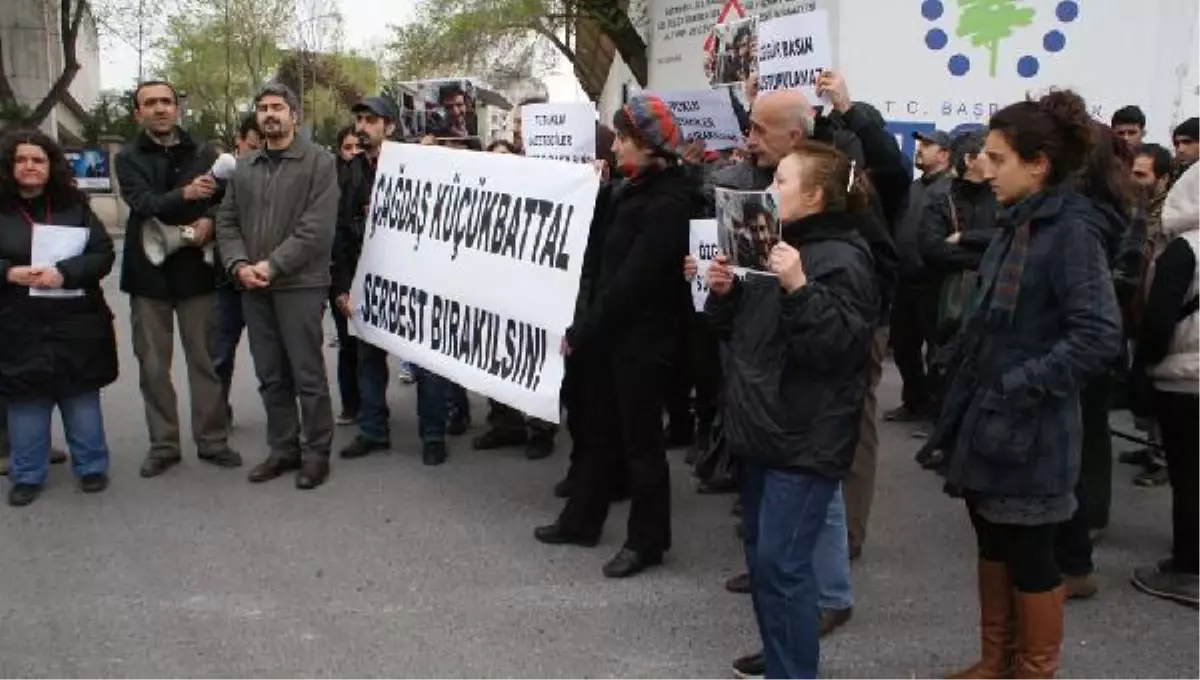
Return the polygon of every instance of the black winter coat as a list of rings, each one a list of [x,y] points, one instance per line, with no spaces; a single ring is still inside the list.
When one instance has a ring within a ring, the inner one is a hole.
[[[358,154],[349,161],[338,160],[338,180],[340,192],[336,230],[332,249],[331,268],[331,292],[335,296],[350,292],[362,249],[367,214],[373,189],[376,170],[376,163],[364,154]]]
[[[721,341],[722,368],[725,379],[722,413],[727,441],[733,453],[775,468],[795,468],[839,480],[849,472],[858,441],[863,403],[869,384],[870,349],[880,310],[878,287],[874,274],[870,248],[860,235],[864,218],[841,213],[825,213],[784,225],[782,239],[799,251],[808,284],[791,295],[783,291],[774,277],[751,274],[737,282],[726,296],[709,295],[706,310]]]
[[[996,232],[996,216],[998,208],[994,193],[988,183],[975,183],[956,177],[946,192],[929,193],[926,198],[924,214],[919,224],[918,239],[922,263],[936,279],[956,272],[977,270],[987,248]],[[947,243],[946,238],[956,230],[961,234],[957,244]],[[954,209],[952,214],[951,201]]]
[[[118,374],[118,359],[112,315],[100,287],[102,279],[111,271],[115,259],[113,243],[104,226],[84,203],[62,208],[52,207],[47,219],[45,203],[39,199],[23,205],[24,211],[36,221],[61,226],[77,226],[90,231],[84,254],[57,263],[64,280],[63,289],[85,289],[85,296],[76,298],[48,298],[31,296],[29,288],[7,282],[9,268],[30,265],[33,229],[16,207],[0,211],[0,336],[5,340],[0,346],[0,396],[6,401],[65,398],[97,390],[115,381]]]
[[[655,361],[673,359],[687,308],[681,301],[689,294],[681,269],[688,250],[693,194],[681,168],[671,166],[633,181],[626,180],[603,188],[597,202],[581,277],[581,291],[574,324],[566,333],[572,350],[590,352],[602,346],[616,356]]]
[[[179,143],[172,147],[165,147],[155,142],[144,132],[123,147],[116,157],[115,166],[122,198],[129,206],[130,212],[125,233],[120,289],[131,295],[170,300],[179,300],[214,292],[217,281],[215,268],[205,263],[201,248],[185,247],[172,254],[158,268],[149,262],[142,247],[142,224],[147,217],[156,217],[165,224],[183,226],[206,216],[212,217],[222,197],[220,193],[206,200],[190,202],[184,200],[182,188],[195,178],[209,171],[218,155],[213,147],[195,141],[183,131],[179,131]]]

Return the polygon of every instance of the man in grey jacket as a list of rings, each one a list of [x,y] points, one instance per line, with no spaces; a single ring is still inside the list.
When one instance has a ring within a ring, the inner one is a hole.
[[[255,99],[256,116],[266,146],[240,160],[217,215],[216,230],[223,265],[245,291],[242,298],[249,343],[267,415],[269,457],[250,472],[249,480],[258,484],[278,477],[291,470],[297,470],[296,487],[313,490],[327,479],[333,432],[333,416],[323,352],[323,311],[330,282],[330,260],[338,209],[339,191],[333,155],[297,135],[296,96],[284,86],[273,84],[265,86]]]

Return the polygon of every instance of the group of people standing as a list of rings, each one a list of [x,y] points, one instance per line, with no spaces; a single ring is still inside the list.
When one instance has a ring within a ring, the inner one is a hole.
[[[1086,465],[1087,387],[1118,359],[1123,347],[1122,282],[1133,279],[1141,312],[1133,372],[1157,416],[1174,491],[1174,557],[1141,576],[1147,589],[1176,587],[1196,574],[1195,415],[1200,359],[1196,330],[1197,169],[1191,166],[1163,201],[1153,270],[1127,272],[1122,245],[1147,241],[1133,226],[1146,203],[1126,189],[1140,167],[1114,132],[1090,119],[1080,96],[1064,90],[1002,108],[978,133],[923,133],[917,161],[926,174],[910,188],[911,170],[875,107],[851,99],[843,77],[828,70],[817,84],[830,109],[819,116],[798,91],[756,96],[746,116],[745,158],[723,161],[687,146],[667,104],[653,95],[633,95],[598,132],[601,184],[585,253],[576,313],[561,348],[567,367],[562,396],[573,444],[569,472],[554,491],[566,501],[556,520],[533,531],[541,543],[590,547],[598,543],[613,501],[631,500],[624,544],[601,570],[609,578],[626,578],[663,563],[673,544],[667,446],[686,426],[704,448],[719,448],[736,462],[747,577],[763,649],[734,662],[739,675],[817,677],[820,636],[848,619],[852,603],[849,566],[866,539],[878,445],[875,392],[900,309],[916,310],[921,336],[939,355],[934,376],[893,417],[936,410],[920,460],[944,476],[948,493],[963,500],[977,538],[981,660],[954,677],[1054,677],[1063,637],[1065,547],[1088,537]],[[144,129],[116,158],[117,179],[130,210],[120,288],[130,296],[133,342],[151,442],[140,475],[160,476],[182,460],[182,448],[171,365],[177,323],[187,364],[193,437],[200,460],[226,468],[243,463],[228,444],[233,356],[245,329],[266,413],[268,454],[249,474],[262,483],[294,470],[296,487],[309,490],[326,482],[335,424],[356,424],[359,432],[340,456],[351,459],[390,449],[387,353],[349,336],[346,321],[380,150],[397,132],[398,112],[386,98],[369,97],[354,107],[355,123],[339,135],[337,157],[297,134],[297,101],[285,86],[266,85],[237,133],[237,171],[226,181],[212,175],[216,152],[179,128],[177,94],[167,82],[148,82],[134,92],[134,112]],[[106,488],[108,460],[98,391],[117,379],[116,336],[100,284],[115,262],[113,243],[74,186],[61,148],[38,132],[15,132],[0,145],[0,331],[13,341],[0,355],[0,383],[11,443],[10,504],[25,505],[36,499],[46,479],[53,408],[61,410],[74,470],[88,493]],[[782,238],[766,256],[767,272],[737,276],[724,256],[708,266],[706,310],[694,313],[688,288],[698,269],[688,250],[690,220],[712,215],[715,187],[776,192]],[[465,432],[471,416],[464,388],[419,367],[408,368],[417,386],[418,432],[426,465],[447,460],[446,436]],[[534,460],[553,452],[555,429],[493,401],[478,449],[523,445]],[[141,229],[187,226],[190,242],[156,266],[142,249]],[[338,321],[341,416],[335,420],[324,358],[323,316],[329,309]],[[411,141],[485,150],[460,135],[451,110],[447,129]],[[520,127],[513,143],[493,143],[487,153],[521,153]],[[1152,155],[1148,172],[1160,176],[1160,158]],[[896,355],[913,350],[893,337]],[[685,406],[695,386],[694,414]]]

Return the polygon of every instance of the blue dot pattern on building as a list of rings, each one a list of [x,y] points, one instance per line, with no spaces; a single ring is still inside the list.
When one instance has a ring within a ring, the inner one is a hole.
[[[1080,9],[1078,0],[1063,0],[1055,6],[1055,16],[1060,23],[1071,23],[1079,17]],[[1045,51],[1051,54],[1060,52],[1066,48],[1066,34],[1059,30],[1053,28],[1043,35],[1042,46]],[[1016,61],[1016,71],[1021,78],[1033,78],[1040,72],[1040,59],[1034,55],[1023,55]],[[925,46],[932,51],[940,51],[949,44],[949,37],[943,29],[935,27],[928,30],[924,36]],[[958,77],[966,75],[971,70],[971,60],[966,54],[956,53],[947,60],[947,69],[951,75]],[[923,18],[931,22],[936,21],[944,16],[945,6],[941,0],[922,0],[920,7]]]
[[[948,43],[948,35],[941,29],[936,28],[928,31],[925,38],[926,45],[930,50],[937,51],[943,49]]]

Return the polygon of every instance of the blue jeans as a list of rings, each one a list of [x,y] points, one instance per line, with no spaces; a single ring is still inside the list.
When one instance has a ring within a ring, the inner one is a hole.
[[[214,369],[221,381],[226,404],[228,405],[232,379],[237,351],[245,327],[245,323],[240,291],[232,287],[223,286],[217,288],[214,298],[216,331],[214,335],[212,354]]]
[[[850,577],[849,554],[846,513],[842,492],[842,487],[839,483],[829,504],[825,522],[818,537],[813,557],[813,564],[819,591],[819,605],[821,609],[850,609],[853,605],[853,591]]]
[[[70,453],[73,470],[77,476],[106,473],[109,465],[109,452],[106,442],[99,390],[56,400],[15,400],[8,403],[8,420],[10,444],[10,481],[14,484],[41,486],[45,482],[48,472],[51,441],[51,419],[56,404],[60,412]]]
[[[744,544],[752,591],[751,595],[763,645],[767,678],[817,678],[819,664],[819,595],[814,562],[819,536],[825,529],[827,513],[838,487],[837,481],[800,471],[771,469],[747,460],[744,466],[741,492],[744,512]]]
[[[363,341],[358,349],[358,383],[361,401],[359,414],[360,436],[369,441],[379,443],[389,442],[390,436],[389,420],[390,414],[386,398],[389,381],[388,355],[384,350]],[[422,442],[444,442],[449,408],[448,382],[444,378],[413,365],[414,375],[417,381],[417,399],[418,433]]]

